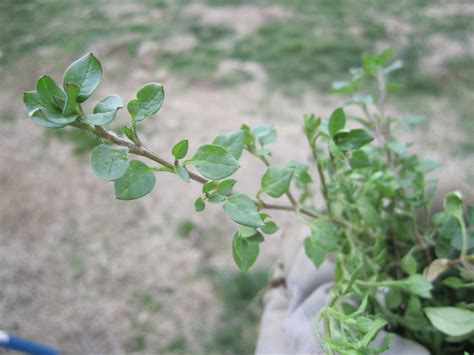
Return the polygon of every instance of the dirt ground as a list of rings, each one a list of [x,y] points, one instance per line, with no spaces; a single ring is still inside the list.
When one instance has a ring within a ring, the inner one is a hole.
[[[211,268],[221,274],[237,272],[232,260],[230,246],[233,227],[219,206],[209,206],[201,215],[193,212],[193,202],[201,189],[197,184],[184,184],[170,174],[159,174],[154,192],[141,200],[126,202],[114,200],[113,185],[96,179],[88,165],[88,155],[77,156],[72,153],[74,144],[45,135],[45,129],[33,124],[23,113],[20,92],[33,88],[35,78],[43,73],[50,73],[59,81],[66,64],[81,53],[72,53],[55,62],[50,60],[51,52],[47,45],[34,50],[33,55],[20,57],[12,64],[4,64],[1,73],[0,109],[3,116],[15,117],[0,121],[0,329],[53,345],[71,354],[174,353],[223,353],[211,346],[213,334],[226,327],[221,317],[224,305],[205,269]],[[249,61],[244,63],[231,59],[221,60],[216,71],[207,79],[191,80],[155,63],[154,57],[164,50],[187,50],[197,41],[193,35],[178,33],[164,41],[146,40],[138,46],[136,55],[130,57],[116,50],[123,38],[107,39],[97,38],[86,45],[101,59],[104,70],[103,82],[94,96],[99,98],[113,92],[122,96],[126,102],[135,96],[136,89],[146,82],[159,81],[166,87],[165,105],[157,116],[148,120],[142,131],[146,145],[170,158],[170,147],[182,138],[189,138],[192,151],[219,133],[237,129],[243,122],[252,125],[271,123],[277,128],[278,137],[274,147],[274,163],[292,159],[305,162],[309,154],[301,144],[301,115],[310,112],[326,117],[343,99],[307,89],[296,99],[269,87],[268,74],[259,62]],[[474,154],[452,154],[454,143],[466,139],[462,126],[458,124],[447,99],[423,96],[424,111],[434,113],[421,128],[412,133],[401,133],[406,140],[415,142],[414,149],[442,163],[442,168],[433,175],[439,178],[442,189],[460,187],[469,195],[474,179]],[[236,37],[242,37],[269,21],[284,19],[290,11],[279,5],[264,6],[250,5],[213,6],[197,3],[182,6],[183,13],[197,17],[204,23],[223,23],[234,28]],[[238,190],[254,194],[264,167],[245,155],[239,174]],[[255,268],[266,272],[279,254],[279,234],[268,238]],[[220,85],[218,78],[237,68],[244,68],[254,79],[230,86]],[[113,17],[134,9],[123,3],[107,10]],[[284,227],[291,222],[291,216],[275,213],[284,233],[293,233]],[[161,21],[163,12],[157,7],[145,21]],[[439,45],[443,38],[433,40],[442,56],[447,48]],[[126,112],[120,112],[119,121],[126,123]],[[431,65],[435,66],[442,60],[433,56]],[[389,108],[396,112],[404,112],[394,104]],[[439,11],[431,10],[434,16],[440,16]]]

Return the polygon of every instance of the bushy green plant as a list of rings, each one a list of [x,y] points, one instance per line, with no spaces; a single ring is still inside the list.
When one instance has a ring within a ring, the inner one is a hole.
[[[436,163],[411,153],[408,145],[398,141],[394,132],[398,125],[409,126],[419,121],[415,116],[399,119],[386,112],[386,97],[394,85],[388,81],[389,73],[402,67],[400,60],[387,65],[390,54],[388,50],[377,56],[363,56],[362,68],[352,69],[350,80],[333,84],[332,91],[351,95],[345,105],[357,105],[362,116],[347,117],[343,108],[337,108],[327,120],[308,114],[303,119],[304,135],[308,143],[313,167],[293,160],[283,165],[272,165],[270,145],[276,138],[276,132],[270,124],[252,128],[246,125],[235,131],[216,136],[212,142],[202,145],[190,157],[187,140],[178,141],[171,149],[172,160],[164,159],[163,152],[155,153],[141,142],[136,127],[161,108],[165,96],[162,84],[147,83],[127,105],[131,120],[121,137],[106,128],[124,105],[120,96],[110,95],[98,102],[91,113],[83,112],[82,105],[92,94],[101,80],[101,65],[91,52],[76,61],[65,71],[62,89],[47,75],[38,78],[36,90],[23,94],[26,111],[34,122],[48,128],[75,127],[99,138],[104,142],[92,150],[91,165],[98,178],[114,182],[115,198],[123,200],[137,199],[151,193],[155,184],[155,172],[175,173],[185,184],[193,180],[202,184],[202,194],[195,199],[195,210],[200,212],[209,204],[222,204],[225,212],[237,226],[232,245],[233,259],[244,273],[254,264],[264,239],[278,230],[277,223],[264,211],[283,210],[292,212],[311,230],[304,242],[306,254],[318,268],[329,253],[334,253],[336,262],[334,282],[327,305],[320,311],[317,319],[323,323],[324,334],[316,333],[328,353],[373,354],[383,352],[389,346],[390,335],[376,348],[371,343],[382,328],[419,342],[438,354],[452,354],[473,350],[474,318],[474,265],[474,205],[469,206],[464,219],[461,193],[453,192],[445,196],[444,211],[431,215],[431,202],[436,192],[436,183],[424,175],[437,167]],[[230,178],[240,167],[239,160],[245,150],[268,167],[261,178],[259,192],[253,197],[234,191],[237,181]],[[314,187],[313,168],[318,179],[324,206],[314,203]],[[289,204],[273,204],[266,202],[265,195],[289,200]],[[153,165],[131,159],[131,155],[147,158]],[[348,118],[362,128],[346,128]]]

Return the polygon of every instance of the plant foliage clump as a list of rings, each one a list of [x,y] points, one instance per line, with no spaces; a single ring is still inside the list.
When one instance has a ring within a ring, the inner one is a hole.
[[[126,106],[131,117],[121,137],[106,128],[125,105],[118,95],[110,95],[98,102],[91,113],[84,112],[82,106],[99,85],[102,73],[100,62],[91,52],[73,63],[65,72],[62,88],[48,75],[39,77],[35,91],[24,93],[25,110],[34,122],[48,128],[74,127],[101,138],[102,144],[92,150],[91,167],[98,178],[114,182],[115,198],[123,200],[142,198],[154,189],[156,172],[174,173],[187,184],[192,180],[202,183],[202,192],[195,200],[195,211],[202,211],[210,204],[221,204],[226,214],[237,226],[232,243],[232,254],[237,265],[244,273],[256,262],[261,244],[279,228],[267,211],[284,210],[293,212],[311,231],[303,242],[307,255],[318,268],[329,253],[334,253],[336,262],[333,287],[326,305],[316,316],[324,331],[317,325],[315,332],[328,353],[374,354],[384,352],[389,346],[392,332],[417,341],[438,354],[456,354],[474,349],[474,265],[474,204],[463,209],[463,196],[457,191],[445,195],[443,212],[431,215],[431,203],[436,191],[436,182],[425,175],[438,165],[411,153],[408,145],[399,141],[394,133],[398,126],[409,127],[421,121],[412,117],[400,119],[386,112],[386,97],[394,86],[389,82],[390,73],[403,67],[401,60],[388,64],[390,49],[377,56],[364,55],[361,68],[352,69],[350,80],[333,83],[331,91],[351,96],[344,106],[358,106],[361,115],[349,116],[342,107],[335,109],[328,119],[306,114],[303,119],[304,136],[308,143],[311,165],[291,160],[282,166],[271,164],[271,143],[276,139],[276,130],[268,124],[251,128],[245,124],[237,130],[217,136],[190,154],[188,140],[178,141],[170,150],[172,160],[163,159],[163,152],[155,153],[142,143],[137,132],[137,125],[158,112],[164,102],[164,90],[161,84],[148,82]],[[239,161],[244,151],[260,160],[267,168],[260,181],[260,188],[255,197],[236,192],[238,181],[230,177],[241,167]],[[319,182],[324,204],[314,203],[315,176]],[[377,346],[372,342],[382,328],[390,332]],[[287,199],[290,204],[268,204],[266,195],[278,199]],[[132,154],[147,159],[153,163],[131,159]],[[358,122],[359,128],[349,128],[348,121]]]

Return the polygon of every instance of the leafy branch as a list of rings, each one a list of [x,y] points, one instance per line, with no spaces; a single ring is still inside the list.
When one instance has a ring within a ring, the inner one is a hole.
[[[387,114],[386,101],[392,87],[390,73],[403,67],[400,60],[387,65],[391,53],[388,49],[381,54],[363,56],[361,68],[351,69],[352,79],[333,83],[332,92],[351,95],[345,106],[358,106],[364,117],[346,115],[345,108],[336,108],[327,119],[306,114],[302,121],[311,159],[308,164],[292,161],[279,165],[271,164],[271,144],[276,138],[276,131],[270,124],[253,127],[243,125],[237,130],[216,136],[210,143],[200,146],[190,157],[188,139],[179,140],[171,149],[172,161],[148,148],[139,137],[137,127],[160,110],[165,98],[163,86],[157,83],[147,83],[126,106],[130,117],[122,136],[106,128],[125,105],[119,96],[112,94],[97,103],[91,113],[84,112],[82,105],[93,93],[100,83],[102,71],[100,62],[90,53],[79,59],[65,70],[62,89],[47,74],[39,78],[35,90],[23,94],[25,110],[34,122],[47,128],[71,126],[100,138],[103,142],[91,152],[91,167],[97,177],[114,183],[115,198],[122,200],[138,199],[150,193],[156,185],[155,173],[172,173],[188,184],[192,180],[202,184],[202,191],[193,205],[198,213],[209,204],[221,204],[224,211],[237,226],[232,243],[233,259],[244,273],[256,262],[262,242],[279,229],[276,223],[264,210],[292,211],[310,230],[304,241],[305,252],[316,268],[320,266],[329,254],[335,254],[334,282],[327,305],[319,313],[318,320],[323,322],[324,334],[316,333],[328,353],[376,354],[387,350],[391,337],[389,333],[377,348],[371,344],[382,328],[387,327],[403,336],[416,340],[438,354],[449,354],[473,348],[474,316],[472,292],[474,277],[474,205],[468,206],[468,214],[463,216],[463,197],[458,191],[446,195],[443,211],[430,217],[431,201],[436,192],[436,183],[425,176],[438,165],[409,152],[409,146],[397,140],[394,132],[398,123],[408,127],[414,123]],[[234,191],[237,180],[230,178],[240,167],[240,158],[245,150],[261,161],[267,168],[261,177],[258,193],[253,197]],[[319,181],[322,200],[315,203],[313,197],[314,175]],[[265,202],[264,195],[274,199],[287,198],[291,205]],[[148,159],[159,166],[149,166],[141,160],[128,159],[130,154]],[[360,128],[346,128],[349,119],[360,124]]]

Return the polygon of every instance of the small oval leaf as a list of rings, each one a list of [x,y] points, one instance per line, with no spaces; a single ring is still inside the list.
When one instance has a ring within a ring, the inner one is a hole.
[[[87,54],[71,64],[66,70],[64,74],[63,83],[64,89],[66,90],[66,83],[72,83],[78,86],[80,90],[78,97],[78,102],[81,103],[87,100],[97,88],[100,82],[102,74],[102,70],[101,65],[97,58],[91,53]]]
[[[435,328],[444,333],[450,336],[457,337],[464,336],[474,332],[474,312],[468,310],[455,307],[428,307],[423,309],[427,317]]]
[[[204,177],[215,180],[223,179],[233,174],[240,166],[236,159],[225,149],[219,146],[208,144],[202,146],[197,150],[192,159],[188,163],[193,164],[196,168]]]
[[[261,186],[262,190],[272,197],[277,198],[288,192],[291,181],[295,170],[287,166],[281,167],[273,166],[269,166],[264,174],[261,179]]]
[[[224,210],[229,217],[235,222],[242,225],[256,228],[265,226],[258,212],[254,201],[247,196],[243,194],[235,194],[227,199],[227,200],[224,204]]]
[[[245,142],[245,132],[241,130],[230,132],[229,133],[217,136],[212,142],[212,144],[220,146],[226,149],[236,160],[240,159],[244,148]]]
[[[98,178],[111,181],[116,180],[122,177],[128,169],[129,163],[127,156],[128,156],[128,148],[124,147],[116,147],[109,145],[103,144],[93,148],[91,156],[91,166],[93,171]]]
[[[187,139],[183,139],[174,145],[172,149],[172,155],[177,159],[183,159],[186,155],[188,151],[189,144]]]
[[[130,114],[135,120],[137,122],[144,120],[145,118],[154,114],[160,109],[163,103],[164,99],[164,89],[162,85],[158,83],[148,83],[142,87],[138,90],[136,99],[129,101],[127,108]]]
[[[101,101],[97,103],[93,110],[93,114],[87,115],[82,121],[89,124],[100,125],[106,125],[113,121],[119,108],[123,108],[123,102],[121,98],[117,95],[112,94],[108,96]]]
[[[131,160],[128,168],[124,175],[119,179],[114,181],[115,197],[120,200],[131,200],[140,198],[152,191],[156,181],[153,171],[144,163],[138,160]]]
[[[345,126],[346,121],[345,114],[342,108],[337,108],[331,115],[329,119],[328,128],[329,134],[330,132],[331,137],[344,128]]]
[[[247,272],[251,266],[255,263],[259,253],[259,243],[257,242],[249,241],[241,237],[238,232],[234,236],[232,247],[233,257],[235,262],[239,268],[243,272]]]

